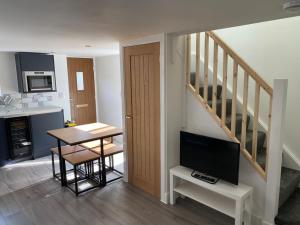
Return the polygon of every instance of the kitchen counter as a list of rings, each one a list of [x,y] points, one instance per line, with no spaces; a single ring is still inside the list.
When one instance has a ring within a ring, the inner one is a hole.
[[[35,115],[42,114],[57,112],[59,112],[63,109],[60,107],[48,106],[46,107],[27,108],[25,109],[14,109],[10,110],[2,108],[2,110],[0,107],[0,118],[9,118],[18,117]]]

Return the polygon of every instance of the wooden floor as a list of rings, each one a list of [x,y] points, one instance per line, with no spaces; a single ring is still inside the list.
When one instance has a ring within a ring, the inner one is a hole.
[[[136,188],[122,181],[119,181],[108,185],[102,189],[97,189],[78,198],[66,188],[61,188],[60,183],[52,178],[51,165],[50,157],[37,160],[32,160],[5,167],[0,169],[0,225],[79,225],[83,224],[96,225],[182,225],[227,225],[234,224],[233,219],[206,207],[187,199],[180,199],[175,206],[165,205],[155,198]],[[123,157],[114,158],[118,169],[122,170]]]
[[[70,191],[65,188],[61,188],[58,182],[53,179],[49,179],[40,183],[24,189],[10,193],[0,197],[0,225],[27,225],[31,224],[40,225],[75,225],[79,224],[100,225],[151,225],[149,224],[158,225],[190,225],[194,224],[209,225],[225,225],[234,224],[234,221],[226,216],[192,201],[187,199],[180,199],[175,206],[166,205],[151,196],[124,182],[120,181],[113,183],[100,190],[95,190],[77,198]]]
[[[51,157],[47,157],[34,160],[30,160],[21,162],[14,164],[4,166],[4,167],[0,168],[0,197],[8,193],[19,190],[26,187],[30,186],[52,177],[51,166]],[[57,166],[59,161],[56,161]]]
[[[46,157],[33,160],[29,160],[13,164],[7,165],[1,168],[0,169],[0,196],[25,188],[45,180],[52,177],[52,166],[51,156]],[[123,171],[123,154],[118,154],[114,156],[114,162],[116,166],[119,171]],[[56,171],[59,171],[58,161],[58,157],[55,155],[55,161]]]

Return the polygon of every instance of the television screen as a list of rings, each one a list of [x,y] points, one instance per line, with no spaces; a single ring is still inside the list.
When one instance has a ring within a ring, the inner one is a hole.
[[[239,169],[240,147],[241,146],[237,143],[222,140],[181,131],[180,138],[180,165],[211,176],[227,181],[236,185],[238,185]]]

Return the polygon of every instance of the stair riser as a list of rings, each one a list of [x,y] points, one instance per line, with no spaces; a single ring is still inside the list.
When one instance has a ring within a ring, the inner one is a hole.
[[[236,132],[237,136],[239,134],[241,134],[242,128],[242,122],[243,124],[242,117],[241,119],[237,119],[236,122]],[[248,129],[250,120],[250,116],[247,116],[247,121],[246,130]],[[231,129],[231,121],[227,121],[229,122],[226,122],[226,126],[230,129]]]
[[[257,142],[257,152],[262,151],[264,146],[266,136],[264,133],[260,135],[258,135]],[[252,147],[253,139],[251,138],[252,139],[248,139],[246,142],[246,148],[251,155],[252,153]]]
[[[212,100],[213,92],[213,88],[212,86],[208,86],[208,95],[207,100],[210,101]],[[222,86],[218,85],[217,88],[217,99],[220,99],[221,97],[222,90]],[[204,97],[204,88],[202,87],[200,87],[199,90],[200,95],[203,97]]]
[[[231,115],[232,107],[232,101],[231,99],[227,99],[226,102],[226,116],[227,116]],[[216,111],[217,115],[221,118],[222,114],[222,103],[220,102],[218,102],[216,106]]]

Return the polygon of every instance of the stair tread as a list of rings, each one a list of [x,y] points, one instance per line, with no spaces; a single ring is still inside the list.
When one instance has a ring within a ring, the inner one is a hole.
[[[216,102],[218,104],[222,104],[222,99],[217,99]],[[209,100],[206,102],[210,105],[212,105],[212,100]],[[226,102],[232,102],[232,99],[226,99]]]
[[[294,192],[298,185],[300,181],[300,171],[295,170],[283,167],[282,168],[281,174],[280,191],[279,202],[279,206],[283,205],[293,192]]]
[[[275,219],[275,223],[278,225],[299,225],[300,223],[300,188],[297,188],[290,197],[279,209],[278,215],[277,215]]]

